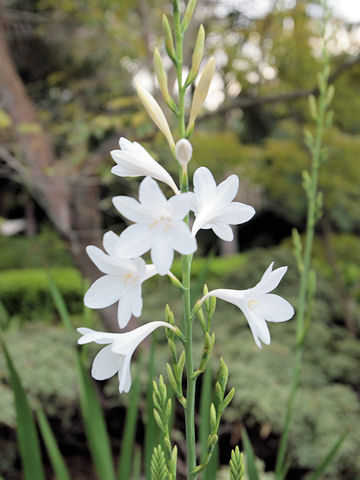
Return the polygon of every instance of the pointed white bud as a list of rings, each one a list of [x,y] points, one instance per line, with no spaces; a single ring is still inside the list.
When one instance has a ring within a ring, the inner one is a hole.
[[[166,118],[160,106],[152,95],[146,90],[137,83],[135,85],[139,97],[142,103],[150,117],[156,125],[166,138],[172,150],[175,148],[175,145],[171,131]]]
[[[206,99],[212,79],[214,75],[215,71],[215,60],[213,56],[208,62],[205,67],[202,73],[198,84],[195,89],[191,107],[188,131],[191,131],[194,126],[194,123],[196,118]]]
[[[178,161],[183,168],[185,168],[191,159],[192,157],[192,151],[193,151],[191,143],[186,138],[182,138],[176,143],[175,150],[175,154]]]

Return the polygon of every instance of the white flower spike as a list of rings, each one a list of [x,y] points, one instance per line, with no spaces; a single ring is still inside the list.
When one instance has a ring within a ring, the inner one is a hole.
[[[266,321],[275,322],[283,322],[291,319],[294,314],[294,310],[291,304],[281,297],[277,295],[268,293],[276,288],[287,271],[287,267],[280,267],[273,271],[273,263],[271,263],[260,281],[255,287],[245,290],[218,289],[211,291],[201,299],[201,303],[208,297],[213,296],[229,302],[235,305],[242,310],[247,320],[253,335],[256,345],[261,349],[261,340],[264,344],[269,345],[271,340],[269,330]]]
[[[191,236],[188,226],[183,220],[191,208],[193,199],[193,193],[181,193],[167,200],[156,183],[151,177],[147,177],[140,183],[139,196],[140,203],[134,199],[126,196],[118,196],[113,198],[113,203],[116,209],[124,216],[135,223],[124,230],[117,241],[114,249],[121,258],[131,258],[139,256],[151,249],[151,257],[157,271],[161,275],[167,274],[173,262],[174,250],[186,255],[194,252],[197,247],[195,238]]]
[[[194,208],[196,217],[192,229],[192,234],[194,237],[200,229],[213,229],[214,233],[223,240],[230,241],[233,239],[233,233],[230,225],[234,225],[243,223],[251,219],[255,213],[254,207],[238,202],[232,202],[237,193],[239,185],[239,180],[236,175],[232,175],[217,186],[210,170],[205,167],[200,167],[195,171],[193,179],[195,200],[194,201]]]
[[[176,195],[179,191],[173,179],[167,171],[157,162],[151,156],[139,143],[130,141],[122,137],[119,139],[120,150],[112,150],[110,153],[113,159],[118,164],[111,169],[112,173],[121,177],[127,177],[150,176],[169,185]]]
[[[118,372],[119,382],[119,393],[129,392],[131,385],[131,377],[130,366],[132,355],[139,344],[150,334],[156,329],[162,326],[173,329],[175,328],[162,320],[148,323],[129,332],[119,334],[95,331],[88,328],[78,328],[77,331],[83,335],[78,341],[78,344],[86,344],[92,342],[100,344],[109,344],[100,350],[95,357],[93,362],[91,374],[94,379],[99,380],[104,380],[110,378]]]
[[[93,283],[85,295],[84,302],[87,307],[95,309],[103,308],[111,305],[118,301],[118,321],[120,328],[124,328],[130,320],[132,314],[136,317],[140,317],[142,310],[142,283],[157,273],[154,265],[146,265],[144,260],[140,258],[128,259],[120,258],[115,251],[115,245],[118,239],[117,235],[110,231],[105,234],[103,238],[103,243],[106,253],[96,246],[88,246],[86,249],[87,254],[100,271],[105,274]]]

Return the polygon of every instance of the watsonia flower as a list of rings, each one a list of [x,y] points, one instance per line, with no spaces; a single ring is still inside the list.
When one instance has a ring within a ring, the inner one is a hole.
[[[283,322],[289,320],[294,314],[294,310],[291,304],[281,297],[277,295],[268,293],[276,288],[287,271],[287,267],[282,267],[272,270],[273,264],[272,262],[258,284],[255,287],[245,290],[218,289],[211,291],[201,299],[201,302],[211,296],[227,301],[235,305],[242,310],[248,322],[257,346],[261,348],[261,340],[264,344],[269,345],[271,340],[269,330],[266,321],[275,322]]]
[[[146,265],[144,260],[140,258],[128,259],[120,258],[115,251],[115,246],[119,236],[110,231],[105,234],[103,238],[103,243],[106,253],[96,246],[88,246],[86,249],[87,254],[101,272],[105,274],[93,283],[85,295],[84,302],[87,307],[97,309],[103,308],[111,305],[118,301],[118,321],[120,328],[124,328],[130,319],[132,314],[136,317],[140,317],[142,310],[142,283],[149,278],[157,274],[154,265]]]
[[[150,176],[169,185],[176,195],[179,191],[173,179],[167,171],[156,161],[152,157],[139,143],[130,141],[122,137],[119,139],[120,150],[112,150],[110,153],[113,159],[117,164],[111,170],[112,173],[121,177],[127,177]]]
[[[169,270],[173,261],[174,250],[186,255],[194,252],[197,247],[195,238],[191,236],[188,226],[183,220],[190,210],[193,199],[192,193],[181,193],[167,200],[156,182],[148,176],[140,183],[139,194],[140,203],[131,197],[123,196],[113,197],[113,203],[116,209],[124,216],[135,223],[126,228],[121,234],[115,245],[115,250],[120,257],[131,258],[139,256],[150,250],[152,259],[158,274],[165,275]]]
[[[239,180],[236,175],[232,175],[217,186],[210,170],[205,167],[200,167],[195,171],[193,179],[194,189],[194,208],[196,217],[192,229],[192,235],[195,235],[201,229],[213,229],[214,233],[223,240],[230,241],[233,239],[233,232],[229,225],[234,225],[243,223],[251,219],[255,213],[254,207],[238,202],[233,202],[238,190],[239,184]]]
[[[78,341],[78,344],[86,344],[92,342],[99,344],[109,344],[100,350],[95,357],[93,362],[91,374],[94,379],[99,380],[104,380],[110,378],[118,372],[119,382],[119,393],[129,392],[131,385],[131,377],[130,366],[132,355],[139,344],[150,334],[156,329],[162,326],[169,328],[174,329],[170,324],[162,321],[154,321],[146,324],[131,331],[119,334],[95,331],[88,328],[77,328],[78,332],[82,334]]]

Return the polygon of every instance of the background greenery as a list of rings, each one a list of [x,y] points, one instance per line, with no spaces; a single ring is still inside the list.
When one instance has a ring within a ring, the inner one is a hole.
[[[242,1],[220,14],[215,2],[205,1],[194,24],[203,22],[209,35],[207,54],[216,54],[219,72],[216,82],[223,86],[224,101],[217,110],[206,112],[193,138],[194,154],[191,170],[206,163],[218,180],[235,171],[241,179],[239,200],[255,205],[258,215],[238,231],[239,252],[233,256],[220,258],[223,248],[209,232],[200,232],[200,254],[212,254],[211,260],[201,259],[194,262],[194,288],[206,274],[209,288],[246,288],[256,283],[270,261],[290,267],[279,293],[295,304],[298,282],[290,237],[292,225],[303,231],[306,205],[300,177],[310,160],[303,136],[304,127],[313,129],[304,91],[315,88],[318,67],[317,42],[319,35],[313,1],[300,1],[276,5],[268,14],[257,19]],[[6,31],[14,61],[45,131],[50,135],[58,158],[76,175],[95,151],[103,157],[94,177],[100,189],[98,205],[103,229],[121,230],[121,222],[111,206],[111,195],[136,193],[137,183],[110,175],[111,160],[107,153],[122,135],[139,140],[176,175],[176,166],[170,163],[166,145],[146,117],[130,85],[134,74],[151,72],[151,49],[157,44],[162,10],[171,11],[168,2],[142,2],[102,0],[57,2],[50,0],[5,1]],[[320,187],[324,194],[324,214],[317,230],[314,257],[317,280],[316,301],[306,347],[304,370],[290,436],[291,479],[303,478],[317,466],[340,433],[350,425],[352,430],[324,478],[352,480],[360,475],[359,347],[360,281],[359,199],[360,195],[359,84],[360,67],[358,45],[354,39],[358,26],[332,19],[332,70],[335,74],[334,124],[326,139],[329,158],[320,175]],[[74,474],[91,478],[83,433],[79,417],[73,355],[74,341],[61,325],[49,291],[48,274],[49,268],[63,296],[75,326],[82,322],[82,298],[86,285],[65,242],[47,219],[46,213],[13,169],[0,159],[0,216],[9,219],[27,217],[28,234],[0,238],[0,318],[9,348],[31,398],[40,400]],[[240,428],[245,423],[256,453],[270,473],[273,467],[289,385],[295,340],[293,323],[271,326],[272,346],[258,351],[242,314],[234,307],[219,301],[214,323],[217,337],[215,356],[223,355],[230,370],[230,382],[237,390],[220,431],[220,461],[227,464],[230,447],[240,442]],[[19,464],[14,431],[15,421],[12,397],[4,359],[0,356],[0,473],[8,480],[19,478]],[[105,411],[114,450],[121,442],[127,396],[117,397],[115,380],[96,386]],[[169,303],[175,314],[179,311],[177,295],[165,279],[153,279],[144,285],[144,321],[162,319],[164,303]],[[21,160],[23,155],[14,126],[0,104],[0,137],[3,145]],[[147,380],[143,368],[142,395],[136,441],[142,445]],[[155,373],[164,373],[167,350],[164,340],[159,334]],[[182,445],[182,417],[175,419],[176,435]],[[34,221],[37,233],[30,235],[29,221]],[[95,327],[102,326],[95,313],[91,318]],[[342,49],[339,35],[348,40]],[[29,204],[34,206],[33,217],[29,216]],[[217,361],[212,361],[213,373],[217,370]],[[189,44],[185,55],[192,55]],[[200,342],[200,330],[194,332]]]

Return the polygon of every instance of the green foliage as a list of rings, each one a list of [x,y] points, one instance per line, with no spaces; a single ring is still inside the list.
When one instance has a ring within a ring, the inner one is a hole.
[[[244,476],[244,461],[242,453],[241,454],[238,446],[236,446],[236,448],[231,452],[230,469],[230,480],[242,480]]]
[[[4,306],[10,315],[20,314],[27,319],[39,319],[42,315],[47,314],[53,310],[53,306],[50,291],[48,274],[46,270],[38,268],[31,268],[23,270],[16,269],[0,271],[0,297]],[[82,311],[83,305],[83,281],[79,272],[73,268],[53,268],[51,273],[57,284],[64,298],[69,311],[73,313]]]
[[[151,461],[151,480],[167,480],[169,473],[166,465],[165,456],[163,451],[161,445],[156,446],[158,447],[154,447],[154,449]]]
[[[52,431],[49,423],[40,405],[38,405],[36,409],[36,413],[41,434],[52,466],[57,480],[71,480],[71,478],[63,458],[59,449],[54,435]]]
[[[73,414],[77,392],[73,360],[73,339],[61,328],[38,322],[37,324],[25,324],[20,330],[12,329],[7,331],[5,337],[11,356],[16,359],[17,368],[21,375],[22,384],[31,399],[38,398],[44,406],[45,412],[47,416],[59,415],[64,426],[70,419]],[[0,356],[0,423],[14,427],[14,412],[11,400],[11,392],[8,386],[8,377],[6,373],[4,356]],[[61,368],[59,368],[59,358],[61,358]]]
[[[12,389],[14,396],[14,400],[16,413],[17,433],[18,442],[25,480],[32,480],[35,478],[39,480],[45,480],[44,470],[42,463],[40,445],[32,411],[28,401],[27,396],[18,373],[3,339],[1,338],[2,347],[5,357]]]
[[[0,249],[1,253],[0,260],[0,271],[5,269],[36,268],[42,267],[49,268],[54,266],[69,267],[73,265],[70,255],[65,245],[60,239],[58,235],[52,230],[45,228],[40,233],[33,236],[24,236],[6,237],[0,236]]]

